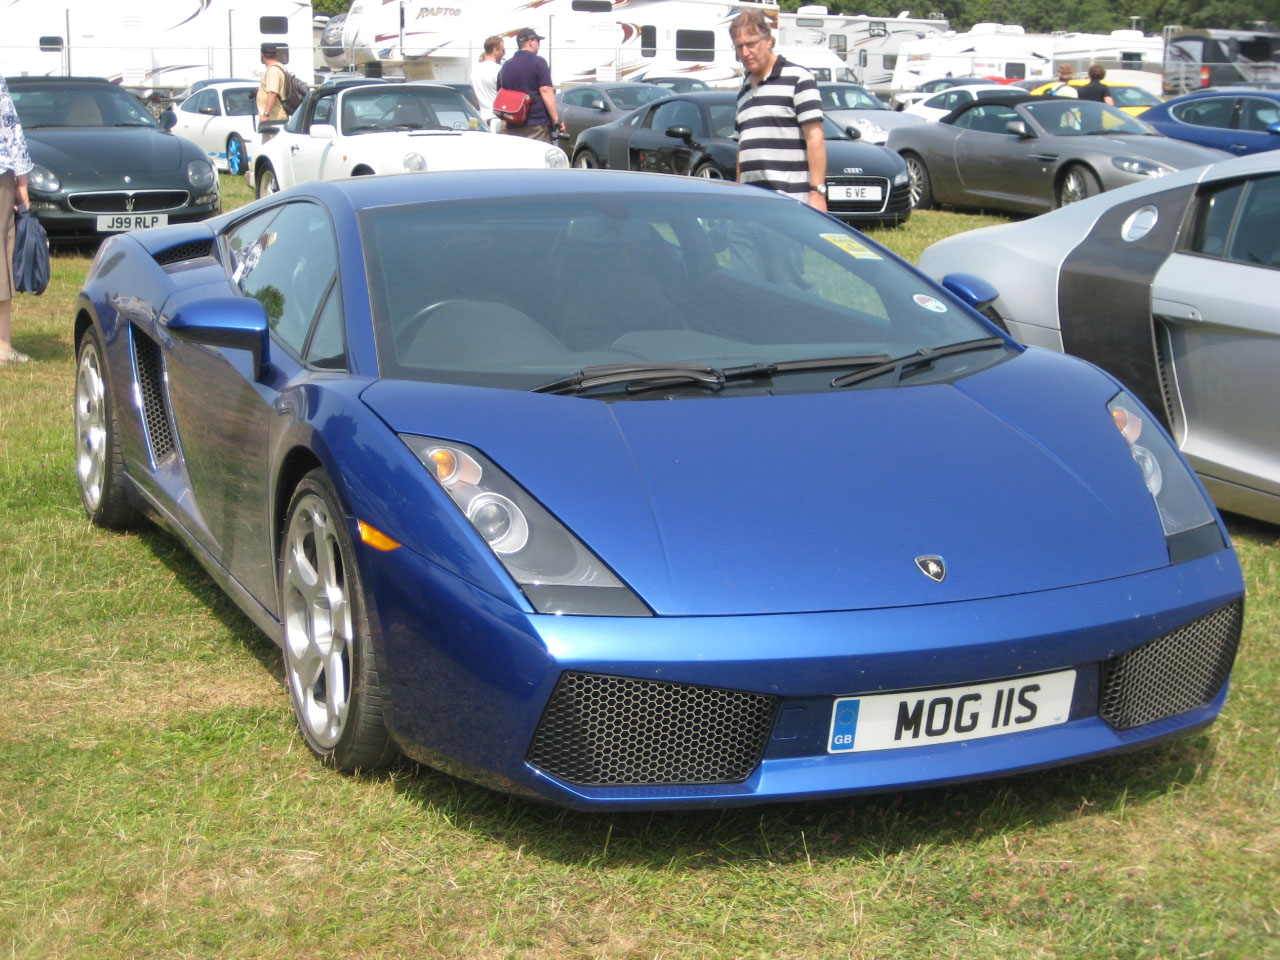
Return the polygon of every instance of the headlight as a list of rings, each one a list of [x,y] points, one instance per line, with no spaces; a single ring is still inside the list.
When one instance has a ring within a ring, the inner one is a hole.
[[[188,163],[186,170],[188,181],[193,187],[200,188],[207,187],[215,181],[215,173],[212,164],[203,159],[197,159]]]
[[[1128,174],[1150,177],[1161,177],[1173,171],[1159,164],[1138,158],[1121,156],[1112,158],[1113,165]]]
[[[567,168],[569,165],[568,157],[563,151],[554,147],[547,150],[544,160],[547,168]]]
[[[1116,426],[1127,443],[1132,456],[1155,503],[1166,537],[1172,537],[1211,524],[1217,529],[1213,512],[1190,472],[1158,425],[1150,421],[1136,401],[1125,392],[1120,392],[1109,402],[1108,409]]]
[[[904,170],[893,177],[893,186],[901,186],[909,183],[910,177],[909,173]]]
[[[410,152],[405,155],[403,159],[403,170],[410,172],[423,172],[427,171],[428,167],[424,157],[418,153],[414,152]]]
[[[61,190],[61,183],[57,176],[48,168],[39,164],[34,164],[28,174],[28,185],[30,190],[46,193],[54,193]]]
[[[854,120],[852,125],[856,127],[861,133],[864,139],[873,140],[883,140],[887,138],[887,134],[886,130],[877,124],[870,120],[865,118],[859,118]]]
[[[652,613],[614,573],[546,509],[480,452],[466,445],[402,433],[401,438],[436,479],[501,562],[538,612],[606,616],[648,616]]]

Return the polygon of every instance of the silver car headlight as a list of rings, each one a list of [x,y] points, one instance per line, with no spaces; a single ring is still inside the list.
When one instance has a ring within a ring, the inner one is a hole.
[[[905,170],[895,175],[892,182],[894,186],[902,186],[910,182],[910,174]]]
[[[1169,168],[1154,162],[1133,157],[1121,156],[1112,158],[1113,165],[1124,172],[1134,175],[1149,177],[1160,177],[1172,172]]]
[[[403,158],[403,169],[408,172],[423,172],[427,171],[428,167],[424,157],[420,154],[416,152],[409,152]]]
[[[40,164],[34,164],[28,174],[28,185],[30,190],[46,193],[57,193],[62,186],[56,174],[48,168]]]
[[[1131,455],[1156,506],[1166,537],[1172,537],[1211,524],[1216,528],[1216,521],[1211,507],[1191,474],[1162,430],[1149,417],[1129,394],[1121,391],[1108,404],[1108,409],[1116,426],[1128,445]]]
[[[887,131],[876,123],[866,118],[858,118],[854,120],[852,125],[858,129],[862,135],[863,139],[882,142],[887,138]]]
[[[546,166],[553,169],[558,168],[568,168],[569,164],[567,155],[558,148],[554,147],[547,150],[544,159]]]
[[[412,450],[491,549],[539,613],[611,616],[651,616],[650,610],[594,553],[537,501],[484,455],[468,445],[401,433],[400,438]]]
[[[186,169],[187,179],[192,186],[198,189],[206,188],[215,181],[216,175],[213,166],[209,161],[202,159],[197,159],[189,162]]]

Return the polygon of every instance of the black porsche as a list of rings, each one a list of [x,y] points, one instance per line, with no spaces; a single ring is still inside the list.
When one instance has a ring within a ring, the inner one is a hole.
[[[578,168],[600,167],[670,173],[716,179],[735,178],[738,145],[735,128],[736,96],[732,91],[709,91],[672,96],[644,106],[611,123],[584,130],[578,138],[571,161]],[[828,209],[836,218],[860,225],[898,225],[910,215],[909,177],[904,162],[890,149],[861,142],[824,117],[827,152]]]

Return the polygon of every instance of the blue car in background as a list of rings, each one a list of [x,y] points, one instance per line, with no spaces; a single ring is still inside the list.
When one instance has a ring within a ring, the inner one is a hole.
[[[324,762],[344,771],[378,769],[405,755],[499,789],[581,809],[645,809],[742,804],[894,790],[1033,770],[1137,747],[1210,724],[1222,707],[1242,625],[1243,577],[1219,516],[1156,418],[1109,374],[1072,357],[1021,347],[976,310],[997,294],[965,274],[936,283],[854,230],[789,198],[744,185],[630,172],[509,170],[405,175],[306,183],[205,223],[117,235],[102,246],[76,305],[75,466],[84,509],[95,524],[124,528],[149,518],[174,533],[283,654],[284,676],[304,742]]]
[[[1280,90],[1245,87],[1224,87],[1199,90],[1164,102],[1145,111],[1141,119],[1169,137],[1229,151],[1237,156],[1280,148]]]

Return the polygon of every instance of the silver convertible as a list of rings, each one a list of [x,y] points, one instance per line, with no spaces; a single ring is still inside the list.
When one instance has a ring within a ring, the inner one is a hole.
[[[939,241],[921,254],[919,267],[936,278],[968,273],[995,287],[975,299],[994,299],[986,309],[1023,343],[1082,356],[1121,379],[1167,426],[1219,507],[1280,525],[1280,173],[1274,153],[1258,153],[1133,186],[1031,220],[972,231]]]
[[[938,122],[891,129],[886,146],[902,155],[910,174],[914,208],[927,208],[935,203],[985,207],[1037,214],[1124,185],[1154,179],[1182,169],[1202,165],[1229,156],[1225,152],[1164,137],[1142,121],[1106,104],[1073,99],[1012,94],[1003,98],[978,100],[961,106]]]

